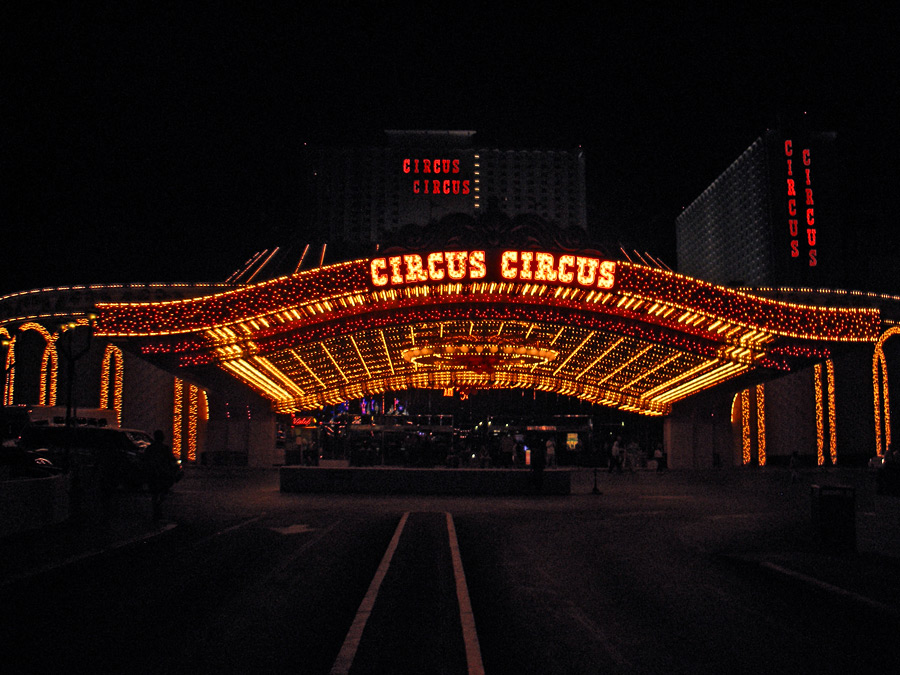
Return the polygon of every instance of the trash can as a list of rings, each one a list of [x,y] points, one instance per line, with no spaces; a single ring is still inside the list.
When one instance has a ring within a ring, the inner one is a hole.
[[[811,485],[811,512],[815,543],[828,552],[841,554],[856,552],[855,488],[846,486],[827,486]]]

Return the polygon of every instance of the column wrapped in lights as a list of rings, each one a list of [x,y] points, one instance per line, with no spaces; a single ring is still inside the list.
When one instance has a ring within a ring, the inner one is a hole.
[[[751,442],[750,419],[750,401],[749,390],[743,390],[740,395],[741,405],[742,433],[742,458],[744,466],[750,464],[751,460]]]
[[[5,361],[5,376],[4,397],[3,404],[7,406],[14,405],[15,362],[15,337],[11,337],[8,341],[7,350]]]
[[[122,350],[116,346],[109,344],[105,350],[101,369],[100,408],[110,408],[110,372],[112,371],[113,390],[112,394],[112,406],[116,413],[117,424],[121,425],[122,415],[122,405],[123,375],[124,371]]]
[[[182,415],[183,393],[183,382],[178,378],[174,378],[173,424],[172,450],[175,457],[181,459],[182,443]]]
[[[872,373],[874,394],[874,411],[876,438],[876,452],[878,456],[883,456],[887,447],[891,446],[892,442],[891,435],[891,423],[887,363],[886,355],[883,350],[883,344],[891,336],[900,334],[900,327],[895,326],[886,331],[876,342],[873,358],[873,369]],[[882,408],[882,396],[884,402]]]
[[[190,384],[188,390],[188,427],[187,460],[191,462],[195,462],[197,453],[197,430],[198,408],[198,389],[195,385]]]
[[[760,466],[765,466],[766,462],[766,438],[765,415],[765,403],[764,384],[758,384],[755,389],[756,397],[757,425],[758,460]]]
[[[817,451],[817,464],[821,467],[824,463],[824,397],[823,392],[822,369],[821,364],[816,364],[814,368],[814,377],[815,399]]]
[[[836,425],[836,401],[835,378],[834,364],[832,360],[826,361],[827,379],[828,405],[829,447],[832,464],[836,464],[837,460]]]
[[[58,355],[56,350],[55,339],[48,340],[42,357],[41,368],[40,393],[40,403],[43,405],[48,405],[52,406],[56,405],[58,363]]]

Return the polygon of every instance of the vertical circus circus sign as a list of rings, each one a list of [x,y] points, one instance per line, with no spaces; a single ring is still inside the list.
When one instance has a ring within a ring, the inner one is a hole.
[[[470,281],[515,281],[549,283],[588,289],[610,290],[615,286],[616,262],[585,255],[557,254],[541,251],[504,250],[500,251],[467,250],[463,251],[439,251],[422,254],[411,253],[375,258],[369,264],[371,284],[377,288],[425,283],[447,283]]]
[[[800,237],[801,217],[805,221],[808,250],[808,263],[811,268],[817,266],[817,246],[811,166],[812,162],[810,148],[803,148],[799,155],[802,166],[795,166],[795,154],[792,139],[786,139],[784,143],[784,155],[786,159],[786,176],[788,223],[789,227],[791,254],[792,258],[800,258]]]

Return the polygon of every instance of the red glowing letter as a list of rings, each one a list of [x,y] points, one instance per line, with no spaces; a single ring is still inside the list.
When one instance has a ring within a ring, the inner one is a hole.
[[[792,240],[791,243],[791,256],[797,258],[795,257],[799,257],[799,249],[798,247],[799,245],[797,240]]]
[[[813,192],[811,188],[806,188],[805,193],[806,191],[806,204],[807,206],[812,205],[814,204],[813,197]]]
[[[439,281],[443,279],[445,275],[445,273],[443,269],[437,267],[437,265],[443,263],[443,252],[436,252],[428,255],[427,259],[428,275],[432,281]]]
[[[423,262],[420,255],[412,254],[412,255],[403,255],[407,270],[405,279],[407,283],[412,283],[416,282],[427,281],[428,277],[423,268]]]
[[[388,258],[388,262],[392,270],[391,281],[394,284],[403,284],[403,277],[401,271],[401,264],[402,258],[398,256]]]
[[[788,212],[790,216],[797,216],[796,209],[796,200],[792,199],[788,199]]]
[[[534,254],[530,252],[521,252],[521,260],[522,266],[520,270],[519,277],[521,279],[532,279],[532,270],[531,266]]]
[[[466,275],[466,268],[467,252],[445,252],[445,256],[447,264],[447,271],[449,278],[456,280],[463,279]]]
[[[615,275],[616,263],[613,261],[604,261],[600,263],[600,272],[597,286],[600,288],[608,289],[612,288],[615,282]]]
[[[388,276],[383,272],[386,268],[386,260],[383,258],[377,258],[372,260],[370,266],[372,282],[377,286],[385,286],[388,282]]]
[[[562,255],[559,260],[558,271],[558,278],[561,283],[571,283],[574,279],[574,275],[575,257],[571,255]]]
[[[802,153],[803,162],[804,166],[810,166],[811,162],[810,154],[810,150],[808,149],[804,149]]]
[[[786,140],[784,145],[785,151],[785,155],[789,157],[792,156],[792,142],[790,139]]]
[[[815,225],[814,216],[814,209],[809,208],[806,212],[806,221],[809,226]]]
[[[501,258],[501,274],[504,279],[516,279],[519,270],[514,266],[518,259],[518,253],[515,251],[503,251]]]
[[[796,196],[794,181],[791,177],[787,181],[787,196]]]
[[[547,253],[539,252],[535,254],[537,264],[534,276],[536,280],[545,281],[556,281],[557,277],[557,273],[553,263],[555,263],[554,256]]]
[[[474,251],[469,254],[468,264],[469,262],[469,275],[471,279],[480,279],[486,277],[485,251]]]
[[[816,228],[808,228],[807,231],[808,243],[811,247],[816,245]]]
[[[577,274],[577,280],[579,284],[586,286],[592,286],[596,279],[596,272],[601,262],[595,258],[579,257],[576,258],[576,264],[578,269]]]

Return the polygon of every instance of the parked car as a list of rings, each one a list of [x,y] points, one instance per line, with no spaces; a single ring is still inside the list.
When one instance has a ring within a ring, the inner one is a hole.
[[[110,482],[112,487],[122,486],[133,489],[139,489],[147,484],[147,468],[144,461],[144,450],[153,441],[149,433],[139,430],[103,427],[34,426],[23,428],[19,443],[20,447],[36,458],[42,458],[63,469],[79,466],[81,470],[102,472]],[[181,479],[183,472],[180,461],[173,466],[173,483]]]
[[[46,477],[58,473],[62,470],[53,464],[48,458],[39,456],[29,452],[19,446],[16,442],[9,440],[0,444],[0,480],[22,478],[33,478]]]

